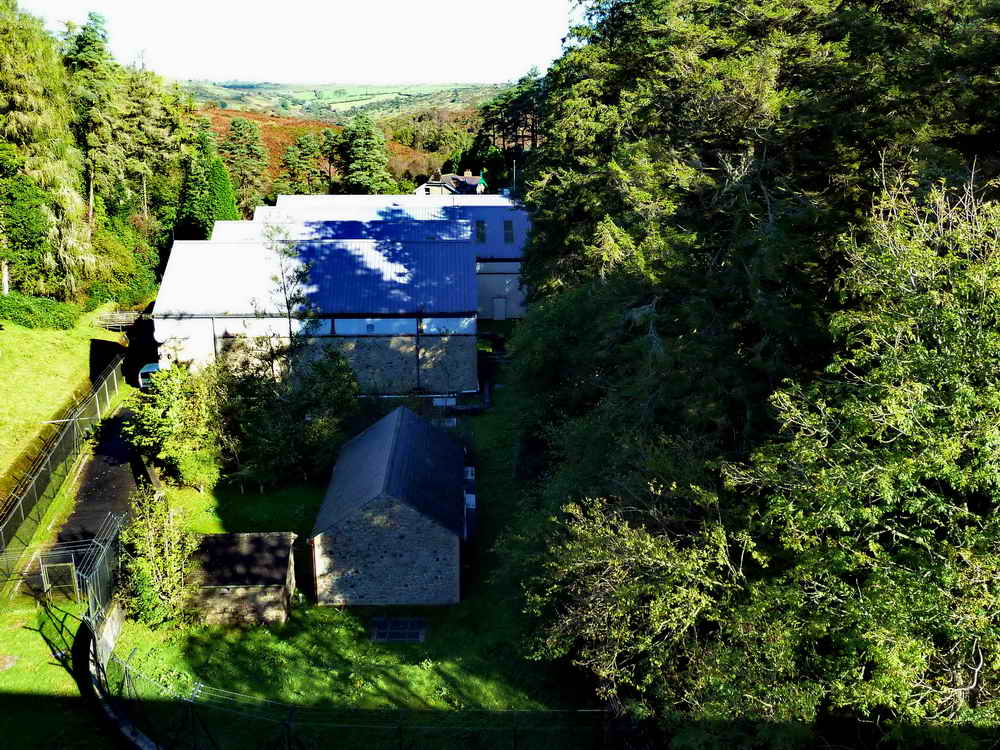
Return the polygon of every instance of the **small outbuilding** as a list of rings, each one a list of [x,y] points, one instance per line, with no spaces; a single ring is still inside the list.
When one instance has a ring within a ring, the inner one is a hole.
[[[468,533],[463,446],[451,436],[402,406],[344,445],[336,465],[311,538],[318,603],[329,605],[440,605],[458,603],[460,596],[460,547]]]
[[[282,623],[286,621],[295,587],[294,560],[293,545],[297,535],[293,533],[274,532],[268,533],[217,534],[204,536],[193,556],[199,568],[197,599],[203,621],[209,624]]]

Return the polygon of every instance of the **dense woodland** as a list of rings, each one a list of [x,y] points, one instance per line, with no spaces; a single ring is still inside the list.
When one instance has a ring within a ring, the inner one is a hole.
[[[515,334],[512,385],[519,405],[520,473],[529,489],[499,549],[507,575],[520,580],[533,634],[526,656],[574,663],[593,679],[602,700],[670,737],[674,747],[869,747],[884,741],[922,746],[975,747],[1000,721],[1000,207],[1000,96],[1000,3],[966,0],[837,3],[829,0],[588,0],[585,19],[548,72],[528,75],[469,117],[424,113],[383,123],[391,138],[448,155],[451,168],[485,168],[492,188],[515,184],[535,220],[525,271],[532,307]],[[56,40],[8,0],[0,0],[0,256],[20,297],[137,303],[155,292],[156,270],[171,237],[203,237],[215,219],[248,215],[271,192],[390,192],[405,188],[387,171],[383,130],[363,116],[345,130],[302,136],[284,155],[279,181],[270,185],[257,126],[239,119],[218,143],[179,93],[151,73],[112,61],[100,17]],[[258,394],[252,378],[228,385],[239,409],[215,415],[227,428],[202,439],[180,410],[164,434],[179,436],[175,462],[208,452],[212,483],[222,455],[235,476],[262,483],[278,459],[241,433],[240,414],[268,415],[288,395]],[[295,442],[297,469],[309,472],[308,434]],[[198,386],[177,374],[176,392],[193,391]]]
[[[996,511],[1000,490],[1000,205],[996,201],[1000,129],[997,2],[866,2],[593,0],[561,59],[530,89],[536,118],[498,138],[500,123],[523,123],[524,105],[485,109],[499,129],[480,136],[510,162],[519,151],[530,166],[524,199],[535,216],[526,274],[535,303],[517,333],[516,380],[521,399],[522,471],[535,480],[518,528],[503,544],[511,574],[523,579],[527,608],[536,618],[535,658],[571,659],[595,677],[602,696],[631,715],[677,731],[673,742],[682,747],[865,744],[887,735],[961,744],[1000,719],[1000,537]]]
[[[0,258],[11,294],[0,297],[0,317],[29,325],[71,326],[80,310],[111,301],[123,306],[143,305],[155,296],[157,277],[173,239],[204,239],[216,220],[251,216],[253,207],[278,192],[393,192],[399,187],[389,172],[384,134],[363,115],[343,130],[305,136],[286,150],[278,180],[266,180],[267,157],[255,122],[236,118],[224,138],[216,139],[204,118],[195,116],[191,98],[150,71],[116,62],[109,52],[104,18],[93,13],[82,27],[69,26],[58,38],[46,31],[39,20],[19,10],[15,0],[0,0]]]

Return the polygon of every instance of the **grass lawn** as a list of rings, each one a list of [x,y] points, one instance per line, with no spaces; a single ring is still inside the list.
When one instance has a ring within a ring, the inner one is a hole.
[[[0,613],[0,719],[0,744],[6,748],[107,748],[111,741],[97,730],[97,716],[83,704],[76,686],[67,669],[60,664],[58,652],[68,651],[77,622],[71,614],[77,608],[59,604],[66,611],[52,610],[50,616],[29,597],[19,597],[12,601],[4,599]]]
[[[337,609],[298,603],[288,624],[274,627],[231,628],[212,626],[152,630],[132,622],[126,624],[117,652],[151,681],[148,695],[158,692],[151,686],[159,681],[184,694],[198,683],[263,699],[328,710],[397,711],[436,711],[439,717],[459,709],[496,711],[593,708],[586,685],[550,665],[524,660],[520,646],[527,628],[521,616],[516,582],[489,578],[496,564],[491,548],[513,509],[517,488],[513,470],[516,445],[503,394],[495,410],[468,420],[479,457],[477,476],[480,531],[478,539],[480,571],[470,580],[464,600],[456,606]],[[268,495],[171,491],[170,501],[187,512],[190,527],[201,532],[280,530],[308,532],[322,497],[323,487],[297,487]],[[377,614],[420,616],[428,620],[427,640],[422,643],[372,643],[367,637],[367,620]]]
[[[201,534],[232,533],[263,531],[290,531],[303,535],[310,533],[325,492],[326,486],[303,484],[261,494],[254,492],[241,493],[238,488],[228,487],[202,492],[189,488],[167,487],[166,494],[171,507],[180,511],[191,531]]]
[[[55,431],[56,427],[43,425],[44,421],[51,419],[77,397],[86,394],[90,387],[90,369],[92,341],[117,341],[120,335],[92,325],[103,308],[82,316],[77,327],[70,330],[29,329],[0,320],[0,456],[0,495],[5,494],[16,475],[26,468],[40,439]]]

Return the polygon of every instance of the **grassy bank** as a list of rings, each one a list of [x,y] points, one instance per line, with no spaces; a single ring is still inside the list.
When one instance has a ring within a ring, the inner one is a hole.
[[[0,495],[5,494],[14,478],[27,467],[42,439],[56,430],[56,426],[43,424],[58,415],[66,406],[89,391],[93,341],[118,341],[119,335],[94,326],[99,310],[82,316],[76,328],[68,330],[29,329],[0,320],[0,449]]]

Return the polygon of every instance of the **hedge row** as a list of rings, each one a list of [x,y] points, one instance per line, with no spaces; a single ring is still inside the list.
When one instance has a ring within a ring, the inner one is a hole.
[[[78,305],[45,298],[27,296],[17,292],[13,292],[5,296],[0,294],[0,319],[29,328],[44,328],[67,329],[74,328],[82,311]]]

